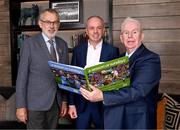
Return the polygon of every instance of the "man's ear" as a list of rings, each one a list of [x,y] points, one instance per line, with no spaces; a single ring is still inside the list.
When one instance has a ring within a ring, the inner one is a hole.
[[[123,43],[123,39],[121,33],[119,37],[121,42],[122,43]]]
[[[107,32],[106,28],[104,26],[103,31],[103,36],[108,35]]]
[[[141,36],[141,41],[145,40],[144,39],[144,33],[142,31]]]
[[[88,36],[89,36],[88,31],[86,28],[85,31],[87,35]]]
[[[39,19],[38,21],[38,24],[41,29],[42,27],[42,23]]]

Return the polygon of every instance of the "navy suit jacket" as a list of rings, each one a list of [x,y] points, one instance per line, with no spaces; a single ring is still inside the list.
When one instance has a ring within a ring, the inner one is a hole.
[[[74,48],[73,50],[72,65],[73,65],[81,67],[85,67],[86,63],[87,51],[88,47],[88,43],[82,43],[81,45]],[[112,46],[112,45],[105,43],[103,43],[102,46],[101,54],[100,58],[100,62],[103,62],[111,60],[119,57],[119,49],[115,47]],[[69,105],[75,105],[77,110],[80,114],[81,111],[82,113],[85,108],[87,102],[89,102],[80,95],[74,94],[71,93],[69,97]],[[97,104],[101,106],[102,106],[102,102],[98,102],[95,104]]]
[[[129,61],[130,67],[131,85],[118,91],[105,92],[103,95],[104,97],[104,128],[107,129],[152,129],[156,128],[156,110],[157,104],[158,88],[161,75],[160,60],[159,56],[149,50],[142,44],[133,54],[130,58]]]

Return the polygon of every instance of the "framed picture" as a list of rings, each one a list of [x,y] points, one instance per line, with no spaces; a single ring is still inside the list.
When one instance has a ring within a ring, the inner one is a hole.
[[[60,1],[52,1],[50,5],[52,9],[56,9],[58,12],[60,16],[60,20],[61,24],[65,25],[63,26],[70,24],[71,22],[71,26],[73,22],[75,24],[82,23],[83,15],[82,17],[83,9],[82,4],[82,0],[62,0]]]

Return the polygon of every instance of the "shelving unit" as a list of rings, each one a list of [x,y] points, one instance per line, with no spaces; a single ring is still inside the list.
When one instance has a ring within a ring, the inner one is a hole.
[[[17,73],[19,60],[19,56],[20,48],[18,44],[18,36],[22,33],[32,33],[41,31],[38,25],[31,25],[30,22],[22,26],[19,26],[18,21],[19,23],[20,13],[22,8],[31,7],[33,3],[34,4],[38,4],[40,11],[46,8],[51,8],[52,3],[55,2],[66,2],[79,1],[80,3],[79,14],[81,18],[79,22],[61,22],[61,26],[60,26],[58,35],[64,39],[68,44],[69,49],[69,53],[71,53],[73,48],[72,41],[71,36],[72,38],[72,35],[83,31],[85,27],[84,23],[87,18],[88,17],[92,15],[99,15],[102,17],[106,17],[105,19],[106,23],[106,27],[108,30],[108,38],[110,43],[112,43],[112,0],[61,0],[13,0],[9,0],[10,24],[10,29],[11,49],[11,62],[12,70],[11,68],[12,74],[12,85],[15,86],[16,82]],[[96,11],[93,7],[98,5],[98,4],[103,6],[101,6],[96,8]]]

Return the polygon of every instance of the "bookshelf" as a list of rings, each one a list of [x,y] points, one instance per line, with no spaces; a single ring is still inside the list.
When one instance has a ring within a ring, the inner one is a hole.
[[[10,23],[11,55],[11,61],[12,81],[12,85],[15,87],[18,68],[19,58],[20,49],[21,45],[20,46],[21,41],[19,39],[25,38],[27,34],[28,35],[30,36],[35,34],[41,31],[37,24],[31,23],[31,19],[29,18],[28,17],[24,25],[23,22],[19,23],[21,14],[21,10],[24,8],[31,8],[33,4],[37,4],[39,8],[39,12],[44,9],[47,8],[54,8],[53,5],[54,4],[56,5],[62,2],[68,2],[72,3],[77,1],[79,4],[79,20],[75,22],[69,21],[71,22],[62,22],[57,35],[64,39],[68,44],[69,52],[70,56],[71,55],[73,47],[76,45],[78,40],[84,40],[85,34],[84,35],[85,29],[85,25],[84,23],[89,16],[94,15],[98,15],[102,17],[105,20],[106,24],[107,34],[108,38],[106,37],[105,37],[111,44],[112,42],[112,0],[60,0],[9,0]]]

